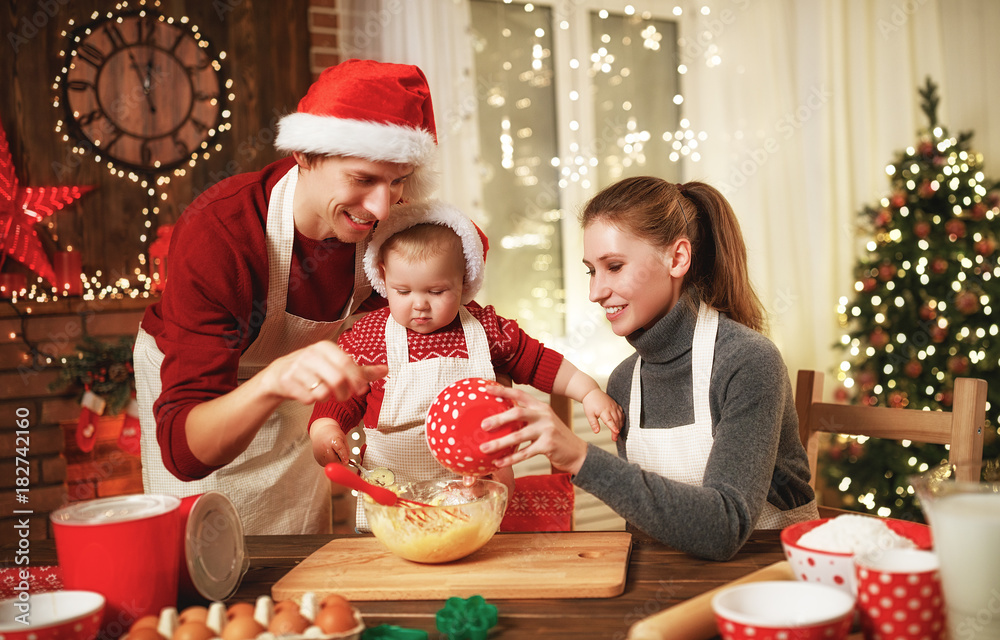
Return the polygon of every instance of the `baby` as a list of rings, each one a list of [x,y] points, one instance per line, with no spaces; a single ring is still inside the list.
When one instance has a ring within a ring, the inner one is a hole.
[[[366,437],[363,459],[366,466],[391,468],[398,482],[449,478],[454,476],[436,461],[425,442],[424,421],[428,408],[443,388],[460,379],[474,377],[495,380],[498,374],[548,393],[562,394],[581,402],[593,431],[598,433],[602,420],[616,435],[623,421],[622,409],[587,375],[557,353],[526,334],[514,321],[498,316],[492,306],[482,307],[471,301],[482,285],[487,245],[477,226],[459,210],[440,201],[406,205],[378,226],[367,249],[363,264],[375,290],[388,299],[388,307],[369,313],[339,338],[338,344],[361,364],[388,364],[389,375],[371,383],[369,394],[341,402],[333,400],[315,405],[309,429],[315,458],[321,464],[347,462],[349,454],[345,433],[363,418]],[[498,478],[512,489],[513,475],[508,467]],[[359,508],[359,528],[364,529],[363,514]]]

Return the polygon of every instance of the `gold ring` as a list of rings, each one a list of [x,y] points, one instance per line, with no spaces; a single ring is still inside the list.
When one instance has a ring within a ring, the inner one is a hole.
[[[313,383],[309,390],[312,391],[318,388],[322,382],[321,380],[317,379],[315,383]]]

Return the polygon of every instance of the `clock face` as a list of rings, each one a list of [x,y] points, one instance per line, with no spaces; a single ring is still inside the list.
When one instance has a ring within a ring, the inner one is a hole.
[[[227,100],[220,64],[212,55],[206,41],[187,25],[169,21],[155,11],[146,10],[111,15],[79,28],[71,34],[72,46],[68,51],[62,89],[72,131],[81,143],[120,166],[148,173],[164,172],[183,164],[205,148],[218,133]]]

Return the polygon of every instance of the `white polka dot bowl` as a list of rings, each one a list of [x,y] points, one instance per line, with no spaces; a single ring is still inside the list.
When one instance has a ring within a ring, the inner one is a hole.
[[[98,593],[87,591],[55,591],[30,595],[25,591],[23,596],[0,601],[0,637],[4,640],[92,640],[98,635],[105,608],[105,597]]]
[[[392,506],[379,505],[367,496],[362,497],[366,517],[371,530],[377,539],[394,554],[409,561],[432,564],[455,561],[472,554],[488,543],[499,529],[507,505],[507,487],[501,483],[491,480],[477,479],[469,486],[461,479],[405,483],[389,487],[401,497],[431,505],[423,508],[399,504]]]
[[[853,597],[856,593],[854,561],[854,553],[833,551],[803,546],[799,541],[805,534],[822,525],[830,522],[833,518],[824,518],[794,524],[784,528],[780,534],[783,550],[797,578],[802,581],[821,584],[838,588]],[[885,525],[891,533],[907,539],[918,549],[930,549],[932,545],[930,528],[923,524],[901,520],[877,518],[859,515],[850,515],[849,518],[869,518]],[[867,548],[877,547],[888,548],[891,544],[887,536],[877,536],[867,540]]]
[[[765,581],[739,585],[720,591],[711,601],[720,636],[725,640],[845,640],[853,620],[855,600],[841,590],[833,587],[797,581]]]

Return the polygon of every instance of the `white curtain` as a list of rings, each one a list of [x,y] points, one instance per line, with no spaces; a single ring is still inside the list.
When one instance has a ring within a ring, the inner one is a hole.
[[[688,39],[681,51],[690,53],[684,91],[691,127],[709,132],[700,163],[688,165],[686,174],[720,186],[734,206],[747,240],[752,277],[771,316],[771,335],[781,350],[792,376],[799,367],[831,371],[839,364],[840,353],[832,347],[841,334],[834,310],[839,296],[853,296],[853,268],[858,254],[857,211],[887,195],[889,184],[884,168],[899,151],[917,143],[917,131],[928,126],[916,91],[930,75],[940,86],[939,122],[952,132],[975,129],[974,146],[1000,165],[1000,123],[993,108],[998,92],[989,72],[1000,68],[1000,54],[989,42],[1000,26],[1000,4],[991,0],[940,1],[936,0],[738,0],[708,4],[712,10],[706,16],[692,4],[681,29]]]
[[[832,372],[841,358],[833,346],[841,334],[834,311],[839,297],[852,295],[858,243],[855,228],[856,212],[887,194],[888,182],[884,169],[898,151],[916,143],[918,131],[926,126],[916,91],[930,75],[940,86],[939,121],[953,133],[974,129],[973,146],[985,155],[987,176],[1000,177],[1000,85],[993,76],[1000,67],[1000,50],[992,40],[1000,30],[1000,2],[993,0],[720,0],[634,1],[636,12],[653,6],[663,12],[681,6],[684,113],[692,129],[708,133],[699,162],[685,165],[686,180],[701,179],[723,189],[739,217],[748,246],[752,280],[771,315],[771,336],[778,345],[792,374],[801,367]],[[442,195],[475,216],[480,215],[477,164],[478,152],[468,6],[464,0],[347,1],[346,53],[421,65],[431,83],[442,146]],[[586,290],[569,290],[567,297],[586,297]],[[582,203],[564,203],[570,211]]]
[[[420,67],[427,77],[433,100],[440,154],[441,185],[437,195],[464,211],[478,223],[484,222],[478,167],[479,148],[476,112],[478,108],[474,72],[469,7],[465,0],[348,0],[343,6],[345,20],[343,49],[347,57],[371,58],[386,62],[414,64]]]

